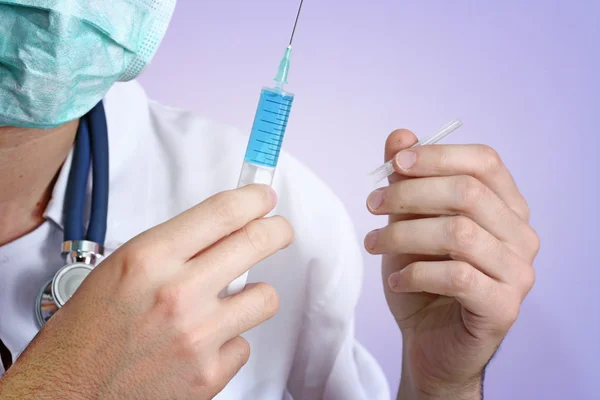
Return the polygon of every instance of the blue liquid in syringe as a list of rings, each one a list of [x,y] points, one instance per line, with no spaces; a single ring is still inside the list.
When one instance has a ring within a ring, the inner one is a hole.
[[[271,168],[275,168],[277,164],[294,97],[295,96],[289,93],[279,92],[275,89],[264,88],[261,93],[257,111],[251,133],[245,157],[245,162]]]

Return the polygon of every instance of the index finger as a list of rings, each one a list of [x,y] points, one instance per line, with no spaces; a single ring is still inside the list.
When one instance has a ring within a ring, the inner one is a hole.
[[[221,192],[211,197],[194,207],[144,233],[134,240],[140,245],[152,252],[153,257],[168,256],[170,261],[186,262],[203,250],[209,247],[223,238],[247,225],[251,221],[263,217],[273,210],[277,201],[277,197],[273,189],[266,185],[253,184],[238,189]]]
[[[524,198],[519,191],[512,176],[494,149],[484,145],[427,145],[403,150],[395,155],[393,164],[397,173],[404,176],[417,177],[451,176],[458,175],[469,175],[475,177],[491,190],[525,221],[529,221],[529,208]]]

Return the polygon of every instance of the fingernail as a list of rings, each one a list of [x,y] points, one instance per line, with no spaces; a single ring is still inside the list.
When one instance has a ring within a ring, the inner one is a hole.
[[[396,163],[401,169],[406,170],[410,169],[416,163],[417,157],[416,153],[412,151],[406,151],[406,150],[398,153],[395,158]]]
[[[365,244],[366,248],[370,250],[374,249],[375,246],[379,235],[379,230],[376,230],[371,232],[366,236],[365,240]]]
[[[399,285],[399,276],[396,274],[398,273],[395,273],[389,276],[388,282],[391,290],[395,292],[397,292],[401,291]]]
[[[384,191],[383,189],[379,189],[371,193],[371,194],[368,199],[368,205],[371,210],[377,210],[383,204],[384,198]]]

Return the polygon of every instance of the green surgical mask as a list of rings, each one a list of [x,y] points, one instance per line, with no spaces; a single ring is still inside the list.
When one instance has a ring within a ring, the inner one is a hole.
[[[52,128],[81,117],[97,104],[116,81],[126,81],[136,78],[153,57],[164,36],[175,7],[176,0],[0,0],[0,126],[14,126],[32,128]]]

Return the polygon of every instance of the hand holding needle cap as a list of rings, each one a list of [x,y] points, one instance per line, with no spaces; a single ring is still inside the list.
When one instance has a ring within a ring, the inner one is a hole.
[[[461,127],[463,124],[459,118],[448,123],[434,134],[426,139],[420,141],[411,147],[412,148],[425,145],[435,144],[437,143]],[[393,165],[393,158],[370,173],[369,176],[373,179],[373,183],[377,184],[386,178],[392,175],[395,171]]]

